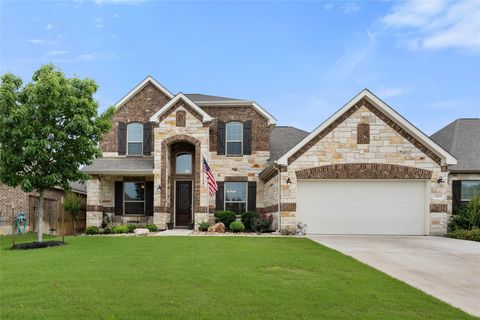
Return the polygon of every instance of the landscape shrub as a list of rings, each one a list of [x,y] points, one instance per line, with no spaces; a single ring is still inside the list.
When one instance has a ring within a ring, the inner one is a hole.
[[[127,229],[128,234],[129,233],[133,233],[134,231],[137,227],[137,225],[133,224],[128,224],[126,225]]]
[[[254,219],[258,218],[259,216],[260,215],[256,212],[252,211],[247,211],[241,215],[241,220],[244,225],[246,230],[253,230],[253,223]]]
[[[114,227],[114,230],[116,234],[121,234],[128,233],[128,229],[129,230],[127,225],[119,225]]]
[[[259,217],[254,219],[253,222],[252,226],[254,231],[259,234],[262,233],[271,231],[271,227],[273,223],[273,216],[269,214],[268,215],[264,213],[263,213],[259,215]]]
[[[231,226],[229,225],[236,220],[236,217],[234,212],[230,211],[216,211],[215,214],[215,222],[217,223],[221,222],[222,223],[227,227],[227,226]]]
[[[95,235],[100,233],[100,229],[96,226],[91,226],[87,228],[86,227],[85,233],[88,235]]]
[[[455,231],[456,230],[470,230],[476,228],[480,228],[480,195],[476,195],[467,203],[460,208],[458,212],[451,217],[449,224],[449,230]]]
[[[475,241],[480,242],[480,229],[476,228],[471,230],[457,229],[447,234],[447,237],[459,239]]]
[[[295,228],[288,226],[285,227],[280,230],[281,235],[295,235],[296,233],[296,232]]]
[[[230,230],[235,233],[237,233],[241,232],[245,230],[245,228],[244,224],[240,221],[233,221],[229,226]]]
[[[113,234],[114,232],[114,227],[110,225],[106,226],[103,230],[103,233],[106,234]]]
[[[208,221],[204,221],[199,223],[198,222],[199,230],[200,231],[208,231],[208,228],[211,226],[209,222]]]
[[[146,227],[149,231],[150,232],[157,232],[158,230],[158,229],[157,225],[153,224],[150,224],[146,225]]]

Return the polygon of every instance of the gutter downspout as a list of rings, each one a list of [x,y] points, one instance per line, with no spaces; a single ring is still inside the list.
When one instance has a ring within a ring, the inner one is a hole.
[[[277,171],[278,181],[277,187],[278,193],[278,202],[277,206],[278,216],[278,227],[276,231],[276,232],[280,232],[281,230],[281,211],[280,213],[281,207],[281,172],[280,168],[277,167],[278,163],[277,161],[274,161],[274,164],[273,168]]]

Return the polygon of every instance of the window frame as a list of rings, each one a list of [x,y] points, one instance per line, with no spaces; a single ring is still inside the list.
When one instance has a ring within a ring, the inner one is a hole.
[[[144,141],[143,136],[144,124],[140,122],[130,122],[132,123],[128,123],[126,127],[126,155],[135,156],[143,156],[143,149]],[[142,129],[141,132],[141,141],[130,141],[129,138],[129,126],[131,126],[132,125],[140,125]],[[130,154],[129,151],[129,144],[131,143],[140,143],[141,145],[141,150],[140,154]]]
[[[180,152],[175,155],[175,174],[178,175],[192,175],[193,173],[193,163],[194,159],[193,158],[193,154],[190,152]],[[190,173],[179,173],[177,172],[178,158],[178,157],[182,155],[190,155]]]
[[[227,210],[227,203],[245,203],[245,209],[244,213],[248,211],[248,181],[227,181],[225,182],[224,183],[224,210]],[[227,185],[230,183],[241,183],[245,185],[245,201],[227,201]],[[243,212],[241,213],[237,213],[233,212],[237,215],[238,214],[242,214]]]
[[[243,138],[244,126],[243,122],[239,121],[230,121],[225,124],[225,155],[235,156],[239,156],[243,155],[244,143]],[[232,123],[237,123],[241,125],[241,140],[233,140],[229,141],[228,132],[228,128],[229,124],[234,124]],[[239,153],[228,153],[228,144],[229,142],[236,143],[240,142],[241,147]]]
[[[467,199],[463,197],[462,187],[464,182],[472,182],[477,183],[480,187],[480,180],[461,180],[460,185],[460,199],[461,203],[466,203],[470,201],[471,199],[472,198]]]
[[[146,214],[146,181],[124,181],[123,184],[123,215],[136,216],[145,216]],[[125,187],[126,183],[139,183],[143,184],[144,188],[144,199],[140,201],[141,200],[126,200],[125,191]],[[126,213],[126,204],[127,202],[132,203],[139,203],[143,202],[143,214],[136,214]]]

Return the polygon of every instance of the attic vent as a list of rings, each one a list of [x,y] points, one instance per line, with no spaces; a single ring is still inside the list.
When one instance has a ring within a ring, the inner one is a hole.
[[[176,113],[176,126],[179,127],[185,127],[186,125],[186,112],[182,110],[178,110]]]
[[[357,144],[369,144],[370,140],[370,128],[368,123],[359,123],[357,126]]]

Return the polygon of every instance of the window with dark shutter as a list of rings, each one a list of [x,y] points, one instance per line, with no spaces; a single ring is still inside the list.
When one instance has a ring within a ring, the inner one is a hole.
[[[115,210],[114,208],[115,215],[122,215],[123,213],[123,181],[115,181],[114,188],[115,186],[115,197],[114,201],[115,205]]]
[[[216,211],[223,210],[224,210],[224,182],[221,182],[217,181],[217,184],[218,188],[216,194]]]
[[[151,154],[152,144],[152,127],[150,122],[148,122],[144,124],[143,129],[143,154],[145,155],[149,155]]]
[[[252,151],[252,122],[253,121],[249,120],[244,123],[243,128],[243,154],[246,155],[251,155]]]
[[[154,186],[153,181],[147,181],[145,185],[145,214],[148,215],[152,216],[153,214],[154,208],[153,203],[154,199]]]
[[[461,206],[461,181],[457,180],[453,180],[455,181],[452,181],[452,210],[454,213],[458,211],[458,210]]]
[[[225,126],[225,122],[221,121],[218,121],[217,126],[217,154],[220,155],[225,155],[225,132],[226,134]]]
[[[126,123],[122,122],[119,122],[118,125],[118,137],[117,142],[118,154],[121,155],[126,155],[126,136],[127,132],[126,127]]]
[[[256,211],[256,199],[257,187],[256,182],[251,181],[249,182],[248,183],[248,211]]]

